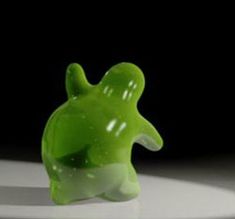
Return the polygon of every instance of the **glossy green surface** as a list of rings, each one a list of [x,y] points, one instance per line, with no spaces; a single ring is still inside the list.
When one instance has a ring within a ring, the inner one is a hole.
[[[45,128],[42,141],[42,157],[50,179],[51,196],[55,203],[60,204],[65,204],[75,201],[90,198],[97,196],[114,201],[123,201],[131,199],[137,196],[140,192],[140,188],[135,171],[131,162],[131,152],[134,141],[138,143],[150,150],[155,151],[159,150],[163,144],[161,137],[153,126],[141,116],[137,109],[137,102],[143,92],[144,86],[144,76],[141,70],[133,64],[129,63],[120,63],[111,68],[97,85],[91,85],[87,80],[84,72],[81,66],[77,64],[72,64],[68,66],[66,74],[66,88],[68,96],[68,100],[53,113],[49,119]]]

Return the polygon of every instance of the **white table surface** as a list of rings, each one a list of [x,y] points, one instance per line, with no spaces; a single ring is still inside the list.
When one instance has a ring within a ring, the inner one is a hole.
[[[0,163],[0,219],[10,218],[14,219],[21,218],[38,218],[42,219],[46,218],[65,219],[73,218],[82,219],[94,219],[102,218],[106,219],[117,218],[139,219],[150,218],[188,218],[235,218],[235,191],[231,188],[234,186],[219,186],[228,183],[227,177],[216,177],[216,183],[212,184],[215,180],[208,170],[201,173],[207,180],[201,183],[198,182],[197,175],[197,170],[189,167],[182,172],[180,168],[176,168],[176,166],[167,166],[164,173],[164,167],[153,168],[153,170],[149,169],[145,172],[152,175],[138,174],[142,190],[140,196],[136,199],[126,202],[116,203],[98,199],[93,199],[66,206],[57,206],[49,199],[48,179],[42,164],[26,162],[6,161],[2,160]],[[184,174],[187,181],[181,178]],[[235,185],[235,181],[228,184]],[[178,176],[182,179],[174,179]],[[195,181],[193,178],[195,171]]]

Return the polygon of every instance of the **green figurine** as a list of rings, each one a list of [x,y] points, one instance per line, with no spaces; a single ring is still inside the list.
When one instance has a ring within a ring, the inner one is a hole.
[[[42,140],[42,157],[50,179],[50,186],[51,196],[54,202],[58,204],[65,204],[76,201],[91,198],[96,196],[113,201],[126,201],[134,198],[140,193],[140,187],[137,179],[136,172],[131,162],[131,154],[133,143],[136,142],[153,151],[161,149],[163,142],[157,130],[145,119],[139,113],[137,107],[137,103],[144,89],[145,82],[143,73],[136,65],[129,63],[121,63],[114,66],[108,71],[97,85],[91,85],[87,80],[84,72],[82,68],[79,64],[72,64],[68,66],[66,74],[66,88],[68,100],[53,113],[49,119],[45,128]]]

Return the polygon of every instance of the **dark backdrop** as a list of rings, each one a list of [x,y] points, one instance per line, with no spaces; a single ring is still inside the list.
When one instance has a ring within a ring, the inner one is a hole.
[[[67,32],[59,28],[56,32],[28,25],[18,28],[17,24],[3,31],[1,43],[0,88],[1,105],[0,112],[0,126],[1,130],[0,149],[0,158],[35,160],[40,161],[40,144],[43,129],[48,118],[53,111],[66,100],[64,85],[65,70],[67,65],[72,62],[79,62],[84,68],[90,83],[97,83],[109,67],[121,61],[132,62],[139,66],[145,74],[146,80],[146,87],[143,95],[139,103],[139,110],[145,117],[155,125],[164,139],[165,145],[161,151],[156,153],[150,152],[139,146],[134,147],[134,159],[138,160],[149,159],[178,159],[235,153],[234,148],[229,141],[231,130],[223,123],[230,120],[227,116],[228,111],[225,100],[228,96],[230,87],[224,84],[227,79],[225,67],[223,60],[223,44],[218,33],[217,22],[206,23],[186,19],[182,21],[171,19],[163,28],[153,24],[149,29],[145,29],[144,25],[135,27],[130,26],[124,31],[117,28],[112,31],[105,29],[95,29],[84,36],[85,30],[81,31],[68,28]]]

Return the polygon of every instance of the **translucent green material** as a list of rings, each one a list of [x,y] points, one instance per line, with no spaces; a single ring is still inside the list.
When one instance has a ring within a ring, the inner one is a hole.
[[[144,76],[141,70],[133,64],[129,63],[121,63],[112,67],[105,75],[99,84],[95,85],[91,85],[87,80],[84,72],[81,66],[77,64],[72,64],[68,66],[66,76],[66,88],[68,96],[68,100],[53,113],[49,119],[45,128],[42,141],[42,157],[50,179],[50,184],[51,196],[54,202],[58,204],[66,204],[75,201],[91,198],[97,196],[114,201],[125,201],[136,197],[140,193],[140,188],[135,171],[131,162],[131,152],[134,141],[138,143],[150,150],[155,151],[159,150],[162,146],[163,142],[160,136],[154,127],[139,114],[137,107],[137,102],[143,92],[144,86]]]

